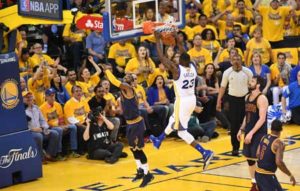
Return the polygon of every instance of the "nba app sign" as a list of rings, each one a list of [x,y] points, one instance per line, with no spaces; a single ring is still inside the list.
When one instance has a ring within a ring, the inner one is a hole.
[[[18,11],[19,15],[25,16],[32,17],[42,18],[52,20],[62,20],[62,1],[60,0],[19,0],[18,3]]]

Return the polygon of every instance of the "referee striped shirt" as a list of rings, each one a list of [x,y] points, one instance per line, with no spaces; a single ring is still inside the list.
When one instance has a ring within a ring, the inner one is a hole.
[[[226,88],[228,84],[228,93],[230,96],[239,97],[244,97],[248,92],[248,85],[253,76],[251,70],[245,67],[242,67],[242,70],[238,71],[238,72],[233,70],[233,67],[231,67],[224,71],[221,84],[221,88],[222,87]]]

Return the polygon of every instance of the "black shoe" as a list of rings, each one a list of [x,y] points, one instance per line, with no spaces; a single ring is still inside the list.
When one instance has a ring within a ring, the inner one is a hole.
[[[137,171],[135,178],[132,179],[132,183],[133,182],[139,181],[138,180],[143,178],[144,177],[144,173],[143,169],[139,168]]]
[[[111,164],[113,164],[117,162],[118,160],[118,158],[112,157],[107,157],[106,159],[105,157],[105,162]]]
[[[232,156],[239,156],[239,150],[233,150],[232,152]]]
[[[154,178],[154,177],[149,171],[148,174],[146,174],[143,178],[143,180],[139,187],[144,187],[148,185],[148,183],[150,183]]]
[[[122,152],[120,156],[120,158],[125,158],[129,155],[125,152]]]

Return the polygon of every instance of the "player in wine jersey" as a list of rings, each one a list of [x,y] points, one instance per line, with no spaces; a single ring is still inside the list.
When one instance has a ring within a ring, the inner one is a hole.
[[[156,45],[159,58],[161,62],[172,74],[173,78],[173,84],[176,98],[174,105],[174,112],[170,118],[167,126],[165,130],[162,134],[157,137],[151,135],[150,138],[153,143],[154,147],[159,148],[166,135],[169,135],[172,131],[177,130],[178,136],[197,150],[201,153],[203,157],[204,163],[203,169],[205,170],[209,164],[214,154],[212,151],[204,149],[194,138],[187,130],[188,126],[188,122],[196,106],[195,85],[195,80],[197,76],[197,71],[195,66],[190,60],[190,56],[186,52],[182,51],[180,57],[179,61],[179,65],[173,62],[164,56],[161,47],[161,35],[159,32],[155,32],[156,41]],[[177,38],[177,44],[181,51],[183,49],[182,42],[179,42]]]
[[[240,142],[241,138],[242,132],[245,132],[245,139],[243,149],[243,154],[247,159],[252,185],[250,191],[257,191],[257,188],[255,178],[255,164],[257,159],[256,157],[256,153],[259,143],[263,136],[267,134],[267,119],[268,100],[265,95],[260,92],[265,87],[265,82],[263,78],[259,76],[254,76],[249,83],[249,87],[250,93],[246,96],[245,101],[245,116],[243,122],[237,135],[237,138]]]
[[[282,129],[282,123],[278,120],[274,120],[271,125],[271,134],[265,135],[260,142],[258,147],[257,154],[258,161],[257,162],[257,168],[255,172],[255,177],[259,191],[283,191],[283,190],[275,174],[277,167],[284,173],[290,177],[290,181],[294,187],[296,183],[295,177],[292,174],[288,169],[283,161],[283,155],[285,147],[284,143],[279,139]]]
[[[124,117],[126,121],[127,125],[126,132],[126,136],[128,140],[128,143],[132,152],[137,165],[137,172],[136,177],[131,182],[135,182],[140,179],[144,179],[143,180],[139,187],[144,187],[150,182],[155,178],[149,171],[149,167],[147,162],[147,158],[143,150],[144,144],[144,136],[145,126],[143,118],[140,115],[138,107],[138,102],[137,97],[133,88],[132,89],[132,84],[134,80],[132,75],[130,74],[125,75],[124,82],[120,82],[112,73],[111,71],[106,68],[104,68],[107,79],[114,85],[120,88],[121,92],[121,103]]]

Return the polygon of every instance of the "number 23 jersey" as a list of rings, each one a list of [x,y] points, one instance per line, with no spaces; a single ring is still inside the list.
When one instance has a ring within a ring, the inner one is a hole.
[[[195,82],[197,75],[197,71],[195,65],[192,63],[190,63],[189,67],[185,67],[181,65],[180,64],[178,69],[179,71],[179,77],[177,80],[173,80],[174,88],[176,97],[182,97],[195,96]]]

